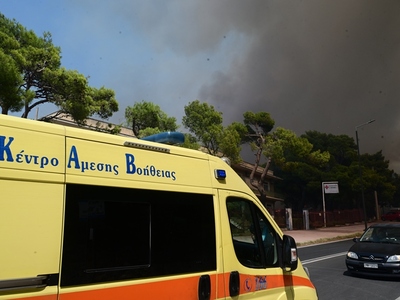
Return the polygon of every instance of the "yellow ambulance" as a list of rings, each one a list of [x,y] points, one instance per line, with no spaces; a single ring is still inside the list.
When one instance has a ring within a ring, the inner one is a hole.
[[[261,203],[240,177],[221,159],[204,153],[167,144],[124,137],[7,116],[0,116],[0,299],[59,300],[82,299],[86,300],[165,299],[317,299],[316,290],[297,257],[297,249],[293,239],[283,234]]]

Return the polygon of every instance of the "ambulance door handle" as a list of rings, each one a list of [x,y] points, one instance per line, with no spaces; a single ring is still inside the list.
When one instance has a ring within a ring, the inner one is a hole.
[[[229,292],[231,297],[234,297],[239,295],[240,287],[240,279],[239,272],[237,271],[233,271],[230,273],[229,286]]]
[[[58,285],[58,278],[59,278],[58,274],[47,274],[45,275],[39,275],[35,277],[20,278],[16,279],[0,280],[0,292],[7,292],[17,290],[38,289],[42,289],[47,286],[54,285]]]
[[[210,277],[207,273],[207,275],[202,275],[199,280],[198,291],[198,299],[201,300],[208,300],[210,299],[211,291],[211,282]]]

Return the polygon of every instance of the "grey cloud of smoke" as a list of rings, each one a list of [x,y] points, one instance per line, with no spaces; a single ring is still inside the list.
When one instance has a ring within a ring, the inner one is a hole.
[[[359,129],[360,146],[361,152],[374,153],[381,150],[395,172],[400,172],[400,100],[400,2],[396,0],[356,0],[348,1],[326,0],[280,1],[259,0],[249,1],[229,0],[209,1],[205,0],[193,1],[170,0],[166,1],[121,1],[111,4],[110,11],[129,24],[157,53],[171,52],[181,63],[174,71],[177,75],[180,66],[185,68],[172,85],[175,91],[188,89],[189,85],[198,86],[198,93],[176,105],[184,105],[196,99],[210,103],[223,113],[225,123],[242,120],[244,111],[268,111],[278,126],[293,130],[299,135],[311,130],[335,134],[347,134],[355,139],[355,127],[372,119],[377,119],[374,123]],[[201,56],[209,57],[214,69],[202,69],[196,64]]]
[[[377,119],[373,124],[358,129],[359,131],[361,152],[374,153],[382,149],[385,158],[391,160],[391,167],[399,171],[400,122],[400,17],[400,2],[394,1],[309,1],[289,2],[272,2],[256,11],[265,18],[255,28],[250,13],[248,17],[252,30],[247,26],[235,28],[252,37],[252,44],[228,70],[214,74],[213,78],[201,88],[199,98],[214,105],[223,112],[225,121],[241,120],[244,111],[268,111],[275,120],[277,125],[293,130],[299,135],[310,129],[335,134],[347,134],[355,138],[355,127],[371,119]]]

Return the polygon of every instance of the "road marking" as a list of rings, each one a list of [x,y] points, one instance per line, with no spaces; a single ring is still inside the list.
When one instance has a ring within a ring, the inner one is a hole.
[[[341,256],[345,257],[346,253],[347,255],[347,250],[346,252],[343,252],[329,255],[315,258],[310,259],[302,261],[303,266],[304,265],[320,261],[329,259],[334,258]]]

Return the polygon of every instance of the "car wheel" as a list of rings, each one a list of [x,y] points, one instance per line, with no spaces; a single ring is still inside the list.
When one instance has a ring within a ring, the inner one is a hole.
[[[383,217],[380,219],[383,221],[385,221],[385,218]]]

